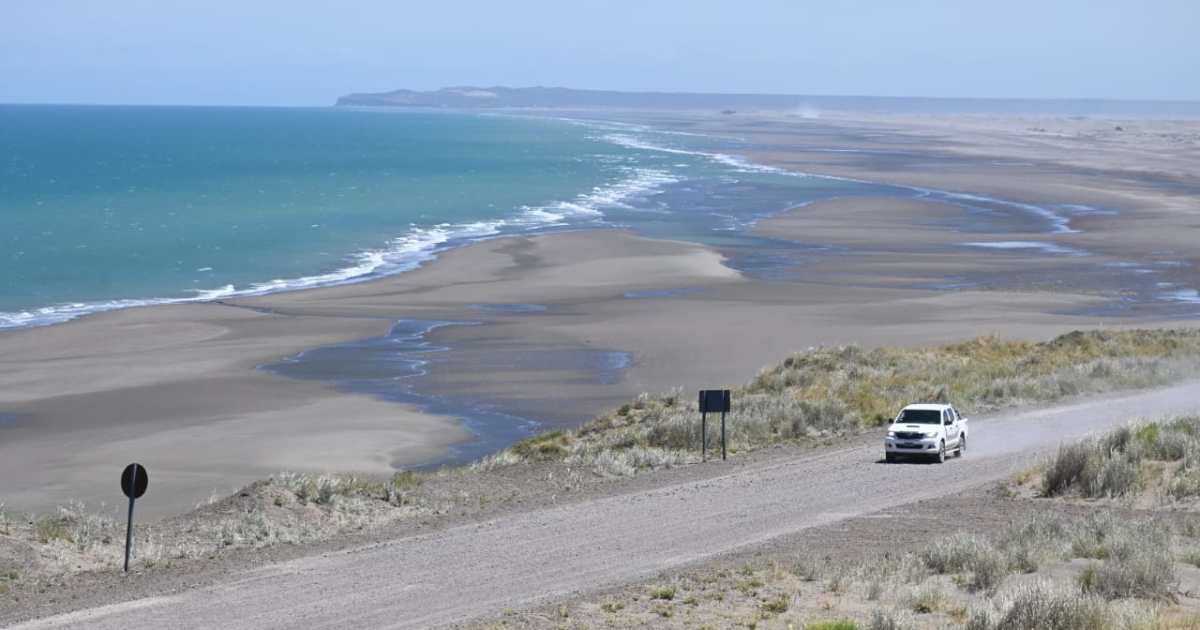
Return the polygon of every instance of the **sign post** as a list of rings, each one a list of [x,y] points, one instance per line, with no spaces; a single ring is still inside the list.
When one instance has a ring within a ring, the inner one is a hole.
[[[722,461],[726,461],[726,411],[722,411],[721,416],[721,455]]]
[[[721,414],[721,440],[722,460],[726,460],[726,415],[731,409],[731,390],[699,390],[699,409],[702,415],[702,461],[706,461],[707,438],[706,421],[706,413],[711,412]]]
[[[123,492],[129,499],[124,564],[124,572],[128,570],[132,542],[134,501],[144,495],[148,485],[148,474],[145,468],[137,463],[131,463],[124,470],[121,476],[121,487]]]

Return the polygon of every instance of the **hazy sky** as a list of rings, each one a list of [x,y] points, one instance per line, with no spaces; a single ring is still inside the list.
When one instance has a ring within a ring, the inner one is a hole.
[[[63,102],[324,105],[344,93],[398,88],[431,89],[447,85],[550,85],[601,89],[933,96],[1085,97],[1200,100],[1200,0],[860,0],[810,2],[802,0],[476,1],[141,0],[0,0],[0,102]]]

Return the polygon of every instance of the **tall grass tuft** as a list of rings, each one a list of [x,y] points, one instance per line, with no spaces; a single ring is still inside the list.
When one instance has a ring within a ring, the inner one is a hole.
[[[995,630],[1101,630],[1111,627],[1111,616],[1107,604],[1099,598],[1057,590],[1047,584],[1035,583],[1019,590],[1015,595],[1007,611],[994,627]]]
[[[1118,497],[1136,494],[1145,483],[1141,473],[1146,463],[1175,464],[1163,467],[1168,473],[1164,493],[1175,500],[1184,500],[1200,496],[1200,416],[1188,416],[1161,423],[1143,423],[1118,428],[1099,438],[1062,446],[1046,466],[1042,480],[1042,495],[1052,497],[1074,493],[1087,498]]]

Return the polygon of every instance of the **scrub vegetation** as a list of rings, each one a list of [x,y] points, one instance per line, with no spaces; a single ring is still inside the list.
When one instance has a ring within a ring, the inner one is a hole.
[[[1194,598],[1200,582],[1200,517],[1179,505],[1156,503],[1158,510],[1135,509],[1139,492],[1175,486],[1170,473],[1155,483],[1130,486],[1119,504],[1107,498],[1079,503],[1111,458],[1133,457],[1138,462],[1182,462],[1178,452],[1194,452],[1198,418],[1183,418],[1155,424],[1136,424],[1064,449],[1041,468],[1021,476],[1020,487],[1040,489],[1067,453],[1071,463],[1081,450],[1097,476],[1077,475],[1054,492],[1009,493],[1007,497],[981,498],[1000,519],[1010,512],[1021,512],[1003,527],[955,529],[953,516],[937,521],[919,508],[888,527],[897,535],[912,527],[932,527],[923,544],[911,546],[885,536],[864,535],[878,547],[853,562],[835,562],[824,548],[795,541],[739,567],[715,562],[605,594],[601,602],[585,597],[553,605],[561,612],[555,628],[626,628],[642,624],[658,628],[798,628],[1022,630],[1160,630],[1200,628],[1200,599]],[[511,612],[482,625],[487,628],[551,628],[541,610]],[[674,605],[670,620],[655,619],[655,607],[662,584],[670,584]]]
[[[511,506],[540,505],[642,472],[696,461],[700,435],[695,401],[677,391],[662,395],[644,395],[571,431],[555,431],[531,437],[469,466],[425,472],[401,472],[390,479],[283,473],[253,484],[226,498],[214,497],[186,515],[137,525],[134,566],[140,569],[211,556],[234,549],[320,541],[399,523],[405,526],[496,513]],[[822,444],[836,436],[860,431],[885,422],[897,409],[914,400],[949,400],[967,413],[1082,394],[1163,385],[1197,374],[1200,332],[1188,330],[1071,333],[1040,344],[987,337],[935,348],[864,350],[853,346],[797,352],[735,391],[735,411],[728,417],[732,454],[781,443]],[[1165,494],[1181,500],[1200,495],[1200,450],[1194,444],[1200,421],[1184,419],[1152,429],[1144,426],[1063,450],[1045,472],[1031,473],[1028,487],[1045,485],[1048,495],[1121,496],[1144,485],[1159,470]],[[71,503],[46,516],[0,511],[0,596],[34,588],[69,574],[119,566],[124,536],[123,516],[114,508],[93,510]],[[993,542],[961,541],[960,556],[928,559],[928,571],[965,576],[960,586],[974,593],[990,593],[1018,566],[1035,566],[1042,548],[1015,559]],[[1152,559],[1131,555],[1147,571],[1129,578],[1097,569],[1091,591],[1099,595],[1127,589],[1157,588]],[[661,612],[674,612],[687,597],[682,591],[674,598],[657,600]],[[791,608],[790,602],[777,598],[761,608],[762,615]],[[710,444],[714,443],[720,425],[711,422]]]
[[[1200,355],[1200,330],[1131,330],[1121,331],[1072,332],[1043,343],[1008,340],[990,336],[956,344],[927,348],[881,348],[868,351],[855,346],[813,349],[790,356],[779,365],[762,370],[751,382],[732,392],[736,402],[728,418],[730,447],[735,453],[784,442],[823,440],[888,423],[899,409],[912,402],[952,402],[965,414],[1018,405],[1050,402],[1077,395],[1162,386],[1197,374]],[[556,432],[531,438],[476,464],[479,469],[550,459],[590,467],[603,474],[628,475],[640,469],[669,467],[694,458],[700,442],[697,402],[678,391],[662,395],[645,395],[570,432]],[[708,440],[711,445],[719,438],[719,423],[710,422]]]
[[[1075,496],[1087,498],[1113,498],[1139,495],[1160,503],[1195,505],[1200,499],[1200,416],[1191,416],[1160,423],[1154,422],[1122,427],[1098,438],[1061,447],[1052,459],[1040,470],[1040,492],[1046,496]]]

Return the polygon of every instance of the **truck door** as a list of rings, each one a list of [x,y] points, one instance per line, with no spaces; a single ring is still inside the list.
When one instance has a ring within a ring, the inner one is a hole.
[[[947,448],[951,448],[957,444],[958,440],[959,430],[956,415],[950,407],[943,411],[943,423],[945,431]]]

